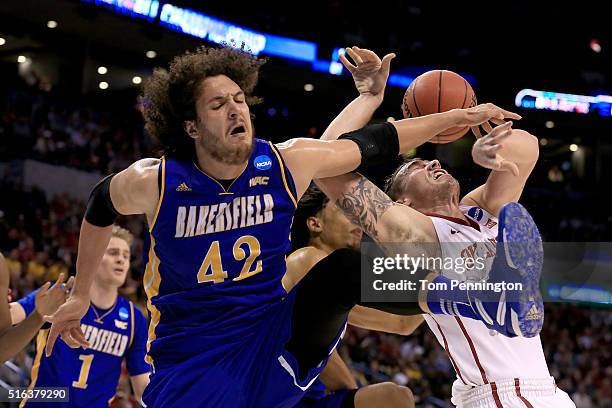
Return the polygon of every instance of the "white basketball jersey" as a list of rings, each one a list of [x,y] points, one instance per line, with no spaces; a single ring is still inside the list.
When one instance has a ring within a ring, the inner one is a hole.
[[[425,319],[430,328],[446,351],[457,374],[457,379],[453,387],[453,393],[476,386],[513,378],[546,378],[550,376],[539,336],[532,338],[510,338],[489,329],[479,321],[471,319],[446,315],[425,315]],[[442,248],[442,257],[484,257],[489,268],[495,253],[495,246],[498,228],[498,219],[478,207],[461,206],[461,210],[470,221],[433,214],[428,214],[432,220]],[[488,273],[488,267],[485,273],[468,272],[461,274],[445,269],[442,274],[452,279],[469,280],[479,280],[485,278]]]

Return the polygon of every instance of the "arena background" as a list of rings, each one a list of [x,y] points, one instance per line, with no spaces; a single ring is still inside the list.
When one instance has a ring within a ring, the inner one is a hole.
[[[449,69],[460,73],[472,83],[480,102],[492,102],[524,116],[516,126],[528,130],[540,138],[540,160],[522,196],[547,241],[612,241],[612,225],[610,179],[612,175],[611,107],[612,39],[607,15],[596,5],[555,6],[532,1],[518,1],[500,6],[461,1],[446,5],[425,1],[336,1],[299,3],[114,0],[2,0],[0,8],[0,248],[10,264],[12,296],[17,299],[66,270],[73,274],[79,227],[88,190],[103,175],[123,169],[134,160],[157,154],[144,131],[140,113],[139,84],[156,66],[165,66],[173,56],[196,46],[235,39],[268,58],[257,92],[265,101],[254,108],[257,136],[277,143],[292,137],[319,137],[329,122],[356,95],[350,75],[338,64],[338,48],[354,45],[375,50],[379,55],[396,52],[385,100],[374,119],[380,121],[401,117],[400,103],[406,87],[416,75],[431,69]],[[612,406],[610,286],[603,283],[587,293],[575,292],[571,300],[548,305],[542,338],[551,373],[581,408]],[[341,352],[362,384],[391,380],[411,386],[420,407],[447,407],[454,375],[448,359],[426,327],[407,337],[350,329]],[[483,180],[486,172],[475,167],[468,153],[474,137],[470,135],[450,145],[428,145],[418,149],[418,156],[440,158],[467,190]],[[0,368],[0,387],[28,385],[33,345]],[[121,292],[145,309],[141,280],[142,239],[136,239],[131,275]],[[116,406],[136,405],[129,397],[129,382],[122,380]],[[143,220],[133,217],[121,221],[140,237],[145,229]],[[391,168],[380,169],[380,182]]]

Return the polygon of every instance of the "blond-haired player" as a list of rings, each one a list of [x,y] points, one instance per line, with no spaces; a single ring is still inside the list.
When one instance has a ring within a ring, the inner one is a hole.
[[[110,240],[94,278],[90,291],[91,300],[88,310],[81,322],[81,329],[90,345],[88,348],[71,348],[62,340],[57,343],[58,351],[48,357],[43,354],[49,330],[40,330],[37,340],[37,351],[33,367],[30,387],[67,387],[69,398],[68,403],[52,402],[47,404],[51,407],[108,407],[115,395],[123,361],[125,359],[135,397],[139,401],[148,382],[150,369],[145,360],[147,334],[146,321],[142,313],[131,301],[119,296],[118,289],[124,284],[130,265],[132,234],[124,228],[113,226]],[[11,304],[11,312],[13,323],[18,323],[33,311],[33,294]],[[22,406],[30,405],[24,399]]]

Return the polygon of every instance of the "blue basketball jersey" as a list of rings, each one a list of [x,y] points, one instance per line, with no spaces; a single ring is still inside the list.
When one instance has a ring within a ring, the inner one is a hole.
[[[155,370],[171,367],[196,355],[205,356],[208,364],[231,358],[251,339],[266,312],[287,294],[280,283],[285,271],[285,255],[290,249],[289,233],[293,215],[296,207],[296,193],[292,178],[277,149],[271,143],[255,139],[253,151],[243,172],[227,188],[200,170],[194,162],[163,158],[160,167],[162,182],[158,207],[150,229],[150,241],[144,280],[151,320],[149,328],[148,361],[153,362]]]
[[[133,376],[150,372],[150,367],[145,361],[147,332],[145,316],[131,302],[119,295],[114,307],[107,310],[95,310],[92,304],[81,321],[81,328],[91,347],[87,349],[71,349],[59,338],[55,344],[52,355],[47,358],[44,353],[49,330],[40,330],[36,340],[36,354],[32,370],[31,388],[50,387],[68,387],[69,403],[30,403],[24,400],[20,406],[79,407],[108,407],[115,394],[121,372],[122,359],[126,359],[128,373]],[[36,291],[18,301],[28,315],[33,311]]]

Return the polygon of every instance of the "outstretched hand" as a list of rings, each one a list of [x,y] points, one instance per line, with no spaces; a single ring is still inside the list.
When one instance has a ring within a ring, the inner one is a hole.
[[[81,347],[85,348],[89,347],[89,343],[85,340],[84,333],[82,332],[80,323],[82,318],[86,313],[90,305],[89,299],[85,297],[77,296],[73,293],[63,305],[52,315],[43,316],[45,320],[52,323],[45,350],[47,357],[51,355],[55,343],[59,335],[70,348],[76,348]]]
[[[488,134],[494,130],[490,123],[497,125],[503,125],[507,119],[521,120],[521,116],[515,113],[503,109],[491,103],[488,103],[461,110],[463,113],[457,126],[469,126],[476,137],[479,138],[483,136],[479,127],[480,125]]]
[[[357,89],[361,95],[383,96],[384,91],[389,74],[391,60],[397,56],[393,53],[385,55],[382,60],[372,51],[354,46],[346,49],[346,54],[348,54],[354,63],[350,62],[345,55],[340,55],[340,60],[344,66],[352,75]]]
[[[51,287],[51,282],[46,282],[39,290],[35,297],[35,303],[36,311],[42,316],[50,315],[56,312],[61,305],[65,302],[72,288],[74,281],[74,277],[70,277],[64,285],[64,273],[60,273],[56,282]]]
[[[512,134],[512,121],[501,124],[482,137],[479,132],[476,134],[477,140],[472,149],[472,157],[475,163],[485,168],[498,171],[511,171],[515,176],[519,176],[519,171],[518,166],[514,163],[505,159],[497,153],[503,146],[502,142]]]

